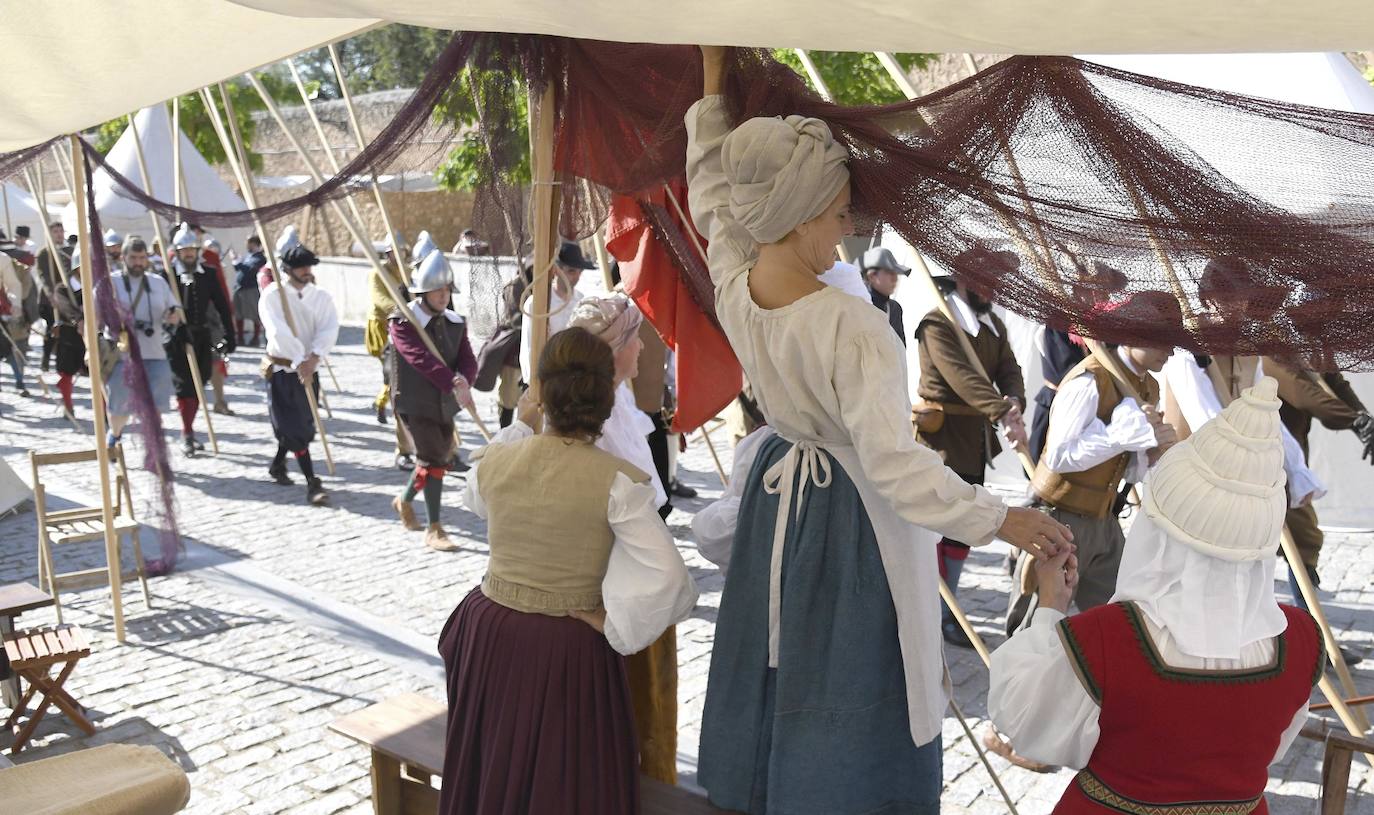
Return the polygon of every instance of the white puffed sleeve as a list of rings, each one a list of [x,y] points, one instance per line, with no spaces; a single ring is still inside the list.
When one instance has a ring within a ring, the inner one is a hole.
[[[479,517],[486,520],[487,516],[486,507],[480,493],[479,480],[482,461],[479,459],[466,475],[466,481],[463,497],[464,506]],[[499,430],[492,438],[490,444],[514,442],[532,436],[534,431],[521,421],[515,420],[508,426]]]
[[[742,499],[750,471],[758,454],[766,440],[777,435],[769,425],[757,429],[744,438],[735,448],[729,485],[721,498],[699,511],[693,518],[691,525],[701,555],[707,560],[717,566],[723,575],[727,572]]]
[[[705,96],[689,108],[685,116],[688,139],[686,162],[689,208],[696,229],[708,238],[708,265],[714,284],[720,285],[725,274],[750,264],[757,253],[757,245],[749,234],[732,216],[729,205],[729,185],[724,173],[721,157],[721,148],[731,129],[723,95]]]
[[[989,543],[1005,519],[1007,507],[983,488],[969,485],[945,465],[937,453],[914,440],[905,376],[905,363],[899,339],[884,320],[881,334],[865,331],[844,339],[837,345],[833,379],[842,420],[849,433],[864,474],[903,519],[954,539],[977,545]]]
[[[1078,769],[1086,766],[1100,736],[1099,723],[1100,709],[1083,686],[1059,637],[1057,625],[1065,616],[1054,609],[1039,608],[1035,612],[1032,622],[992,653],[988,697],[989,716],[998,730],[1006,736],[1019,754],[1035,761]]]
[[[619,653],[627,655],[639,652],[655,641],[668,627],[686,619],[696,604],[698,591],[668,529],[658,514],[653,487],[635,482],[619,472],[613,481],[608,502],[607,517],[615,537],[602,587],[603,602],[606,612],[604,631],[608,643]]]

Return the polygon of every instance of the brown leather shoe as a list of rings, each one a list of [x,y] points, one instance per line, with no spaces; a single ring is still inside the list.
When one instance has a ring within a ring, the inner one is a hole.
[[[428,526],[425,537],[425,544],[429,547],[438,551],[453,551],[459,549],[458,545],[449,538],[440,524],[435,523]]]
[[[419,522],[416,517],[412,503],[403,501],[401,497],[397,496],[393,500],[392,504],[393,508],[397,513],[405,529],[412,531],[419,531],[424,528]]]

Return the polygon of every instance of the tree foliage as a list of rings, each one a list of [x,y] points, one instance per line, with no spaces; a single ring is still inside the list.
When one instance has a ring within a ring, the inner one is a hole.
[[[460,128],[460,139],[435,171],[436,184],[442,189],[453,191],[473,190],[496,181],[511,185],[524,185],[530,181],[531,175],[528,141],[528,121],[525,86],[517,77],[504,73],[465,69],[458,84],[437,105],[434,114],[437,121]],[[501,147],[485,143],[481,133],[477,107],[474,103],[474,94],[483,99],[495,99],[497,108],[511,113],[512,120],[500,123],[486,123],[490,130],[507,134]],[[491,176],[492,162],[486,153],[493,148],[512,151],[512,155],[498,157],[497,164],[514,167],[497,179]]]
[[[809,51],[808,54],[837,103],[849,106],[881,105],[905,101],[905,97],[894,81],[872,53],[862,52],[843,52]],[[892,55],[906,72],[923,70],[939,55],[918,53],[899,53]],[[803,76],[810,85],[811,79],[794,49],[774,49],[773,54],[776,59]]]
[[[213,126],[211,116],[199,93],[182,95],[179,99],[179,126],[198,151],[210,164],[225,164],[227,158]],[[225,87],[234,106],[239,128],[244,140],[252,170],[257,171],[262,168],[262,159],[251,150],[256,127],[251,114],[266,107],[255,90],[242,80],[226,83]],[[275,100],[283,104],[299,104],[299,94],[293,83],[273,73],[264,73],[259,76],[265,87]],[[94,144],[97,150],[104,154],[110,151],[128,126],[127,116],[105,122],[98,127]],[[213,88],[212,95],[221,118],[228,125],[223,104],[218,93],[218,88]],[[168,105],[168,116],[171,117],[170,103],[162,103]]]

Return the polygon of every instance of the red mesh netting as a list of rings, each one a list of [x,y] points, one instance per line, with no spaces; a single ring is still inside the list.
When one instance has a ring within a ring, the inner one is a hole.
[[[1260,353],[1301,358],[1316,368],[1374,366],[1374,299],[1363,295],[1374,252],[1374,117],[1271,102],[1166,82],[1061,57],[1015,57],[914,102],[874,108],[844,108],[821,101],[794,73],[761,50],[736,50],[728,97],[737,117],[798,113],[823,118],[849,150],[857,206],[871,222],[887,224],[933,260],[1022,316],[1105,340],[1182,347],[1219,353]],[[493,172],[513,168],[524,154],[523,97],[497,91],[500,77],[551,77],[558,90],[557,150],[564,236],[585,237],[603,222],[612,192],[642,200],[682,177],[685,147],[684,112],[701,94],[699,55],[694,47],[605,43],[523,35],[457,33],[422,85],[389,126],[317,190],[257,211],[267,221],[364,187],[373,175],[401,171],[461,136],[458,128],[432,122],[433,107],[451,94],[474,95]],[[526,196],[510,184],[492,182],[478,197],[483,233],[524,241]],[[203,212],[149,199],[129,179],[118,179],[122,192],[168,217],[213,225],[247,225],[253,214]],[[1017,264],[960,264],[955,258],[977,245],[1013,253]],[[1142,291],[1163,293],[1179,310],[1112,307]],[[1103,263],[1123,272],[1125,287],[1107,291],[1087,273]],[[42,147],[0,156],[0,178],[15,171]],[[709,315],[708,285],[687,266],[688,290]],[[465,75],[464,65],[489,72]]]
[[[906,104],[850,109],[822,101],[797,75],[759,50],[736,50],[728,96],[736,117],[798,113],[823,118],[849,150],[856,203],[861,213],[894,229],[931,259],[1022,316],[1108,341],[1297,357],[1316,367],[1369,367],[1374,361],[1374,298],[1364,296],[1374,251],[1374,151],[1374,117],[1273,102],[1176,84],[1062,57],[1015,57],[940,91]],[[565,235],[586,235],[604,218],[607,191],[641,196],[683,175],[686,109],[701,95],[700,57],[695,48],[479,34],[488,44],[472,55],[496,71],[545,64],[558,89],[557,153]],[[960,264],[955,258],[976,245],[1013,252],[1020,265]],[[1113,308],[1141,291],[1163,293],[1181,308]],[[1125,287],[1106,293],[1088,271],[1102,262],[1124,273]]]

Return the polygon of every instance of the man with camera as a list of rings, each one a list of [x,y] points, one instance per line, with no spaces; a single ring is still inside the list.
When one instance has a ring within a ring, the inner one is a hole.
[[[126,382],[126,367],[129,363],[131,343],[136,343],[155,406],[160,412],[166,409],[173,389],[172,374],[163,337],[184,321],[168,283],[157,275],[148,273],[151,267],[147,245],[141,238],[131,235],[122,245],[122,266],[111,274],[110,283],[117,299],[132,315],[134,327],[132,334],[109,338],[117,341],[120,349],[118,361],[106,380],[108,390],[107,405],[110,421],[107,444],[112,447],[118,442],[133,410],[134,395]],[[79,255],[73,255],[73,270],[80,267]]]
[[[214,345],[211,329],[211,308],[216,311],[222,326],[232,326],[233,322],[225,291],[215,271],[201,262],[201,240],[190,225],[183,223],[172,238],[172,246],[175,252],[172,268],[186,314],[186,321],[168,340],[167,348],[182,426],[183,450],[188,457],[204,449],[204,445],[194,435],[194,421],[204,394],[197,393],[195,382],[184,347],[188,343],[192,347],[201,382],[211,382],[214,372],[212,364]],[[235,338],[227,331],[223,341],[223,352],[226,356],[236,350]]]

